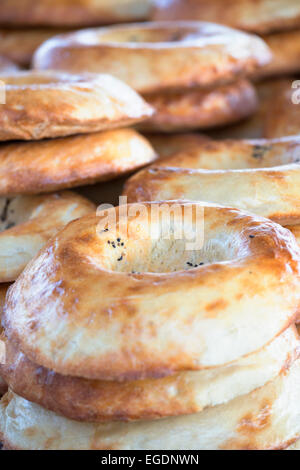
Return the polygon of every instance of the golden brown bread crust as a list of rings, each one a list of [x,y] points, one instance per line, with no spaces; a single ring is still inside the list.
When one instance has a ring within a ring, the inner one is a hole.
[[[233,83],[215,88],[212,90],[194,89],[175,92],[150,94],[144,95],[144,99],[155,109],[155,114],[148,120],[138,126],[139,129],[149,132],[177,132],[195,129],[205,129],[212,128],[234,123],[244,119],[252,115],[256,111],[258,104],[256,92],[252,84],[246,80],[240,80]]]
[[[157,6],[152,16],[154,20],[162,21],[192,20],[207,21],[224,24],[240,29],[262,34],[271,32],[275,30],[280,31],[300,26],[300,6],[298,0],[213,0],[209,1],[205,0],[170,0],[167,2],[164,0],[157,0],[156,4]]]
[[[10,198],[0,197],[1,220],[0,225],[0,254],[1,258],[0,273],[0,282],[9,282],[15,280],[30,260],[35,256],[48,240],[66,225],[70,221],[95,211],[95,205],[86,199],[74,193],[65,191],[67,192],[56,193],[43,196],[21,196]]]
[[[300,102],[300,89],[296,80],[285,78],[274,78],[268,79],[258,83],[256,87],[259,100],[259,107],[254,116],[241,123],[222,129],[218,129],[209,133],[210,136],[219,139],[225,139],[229,138],[234,139],[278,138],[293,135],[299,135],[299,106],[294,104],[293,101]],[[296,88],[293,88],[294,81],[296,86]]]
[[[298,313],[300,297],[299,282],[300,255],[298,245],[289,231],[270,221],[232,209],[202,204],[179,203],[179,208],[189,207],[194,221],[198,223],[204,209],[206,234],[202,250],[186,251],[184,240],[167,240],[162,246],[149,238],[150,230],[159,228],[155,219],[149,226],[149,211],[158,204],[146,203],[140,217],[136,216],[137,206],[125,207],[128,211],[128,235],[122,229],[122,218],[115,229],[101,229],[101,224],[107,224],[107,217],[104,212],[75,221],[58,234],[24,271],[8,292],[4,317],[5,334],[31,361],[61,374],[103,380],[134,380],[153,377],[162,377],[176,372],[214,367],[228,363],[260,349],[288,327]],[[176,227],[181,228],[184,218],[176,219]],[[249,335],[240,335],[246,324]],[[116,218],[123,211],[123,207],[116,210]],[[224,286],[220,295],[219,285]],[[155,302],[153,297],[155,285]],[[257,329],[258,320],[261,327]]]
[[[259,78],[285,75],[298,73],[300,70],[300,29],[293,31],[278,32],[262,37],[269,47],[273,55],[273,58],[271,62],[259,70],[254,74],[254,78]]]
[[[0,147],[0,195],[18,195],[47,193],[53,191],[110,180],[142,167],[155,160],[156,154],[147,140],[132,129],[122,129],[86,135],[82,135],[36,142],[27,142],[4,144]]]
[[[233,80],[251,73],[271,60],[270,51],[260,38],[218,25],[196,22],[179,22],[175,24],[167,23],[148,23],[84,30],[69,34],[58,36],[45,42],[35,54],[33,63],[36,69],[51,69],[82,72],[109,73],[121,79],[137,91],[144,93],[194,86],[212,86]]]
[[[0,430],[3,435],[6,448],[30,450],[178,450],[279,450],[287,448],[296,442],[300,434],[299,381],[300,367],[298,359],[291,366],[287,366],[275,380],[247,395],[241,396],[227,403],[188,416],[172,417],[161,420],[108,423],[84,423],[68,420],[27,401],[10,392],[0,401]]]
[[[294,325],[260,351],[238,360],[227,366],[218,367],[213,370],[181,373],[160,379],[135,381],[122,383],[117,382],[89,380],[57,374],[33,363],[10,342],[1,337],[6,343],[6,363],[0,367],[0,372],[5,379],[10,389],[20,396],[45,408],[71,419],[88,422],[123,421],[142,419],[156,419],[168,416],[197,413],[208,407],[228,402],[238,396],[246,394],[264,385],[275,378],[287,364],[296,358],[299,347],[299,338],[296,330]]]
[[[264,216],[272,218],[283,224],[296,223],[300,220],[299,195],[300,153],[300,138],[291,136],[282,139],[226,140],[222,141],[204,140],[187,151],[182,151],[160,159],[152,165],[153,171],[148,169],[133,176],[125,186],[125,193],[129,198],[129,203],[137,200],[174,199],[180,198],[191,199],[201,199],[206,201],[229,205],[254,212]],[[157,168],[180,168],[184,171],[167,170],[161,173]],[[193,172],[185,169],[210,171]],[[252,193],[255,186],[256,192]]]
[[[16,71],[19,69],[18,66],[9,59],[7,57],[0,55],[0,73],[11,73]]]
[[[38,25],[59,26],[86,26],[147,19],[151,6],[150,0],[46,0],[1,0],[1,16],[0,23],[14,26],[17,25],[29,25],[34,26]]]
[[[0,140],[35,140],[72,135],[80,133],[89,133],[129,125],[137,122],[152,115],[152,109],[130,88],[116,79],[107,75],[89,75],[77,76],[55,72],[19,72],[13,75],[4,74],[0,75],[0,79],[6,83],[6,105],[1,105],[0,124]]]
[[[35,51],[43,42],[56,35],[61,34],[66,31],[62,29],[22,29],[0,28],[0,54],[3,55],[22,67],[27,67],[31,64],[32,57]]]
[[[161,158],[153,164],[153,167],[172,167],[198,169],[215,170],[251,169],[262,168],[268,168],[296,163],[300,163],[300,136],[290,137],[279,139],[234,140],[201,140],[189,149],[185,151],[174,152],[173,155]]]
[[[178,199],[192,201],[203,201],[207,203],[215,203],[248,211],[261,216],[269,218],[283,225],[296,224],[300,223],[300,201],[299,197],[300,177],[300,170],[299,163],[275,167],[235,170],[210,170],[179,168],[163,168],[155,167],[143,170],[130,178],[124,189],[124,195],[128,197],[128,202],[159,201]]]

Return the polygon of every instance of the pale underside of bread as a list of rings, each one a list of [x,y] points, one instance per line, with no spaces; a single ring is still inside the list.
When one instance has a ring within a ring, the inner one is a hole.
[[[274,381],[251,393],[237,398],[225,404],[210,408],[200,413],[187,416],[166,418],[162,420],[99,424],[75,422],[59,416],[25,400],[10,392],[2,400],[0,406],[0,430],[5,446],[9,448],[43,450],[47,449],[64,450],[171,450],[266,450],[285,449],[294,443],[300,437],[300,408],[299,404],[300,370],[299,359],[289,369],[282,372]]]
[[[89,72],[96,73],[108,73],[122,80],[140,93],[148,93],[173,90],[196,86],[204,87],[221,85],[253,73],[259,68],[270,62],[271,56],[269,49],[259,37],[211,23],[192,22],[171,22],[134,24],[89,30],[82,30],[78,32],[62,35],[45,42],[35,53],[33,63],[34,69],[45,70],[63,70],[73,73]]]
[[[62,376],[33,363],[10,343],[6,341],[6,363],[0,369],[10,388],[17,394],[45,408],[71,419],[90,422],[125,421],[144,419],[152,419],[200,412],[206,407],[228,402],[236,397],[249,393],[274,379],[293,359],[297,355],[299,347],[299,339],[296,329],[292,326],[261,350],[223,367],[202,371],[177,374],[161,379],[126,382],[122,383],[106,381],[91,381],[79,378]]]

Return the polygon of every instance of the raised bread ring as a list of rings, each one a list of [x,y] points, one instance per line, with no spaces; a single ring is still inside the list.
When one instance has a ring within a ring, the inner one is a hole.
[[[224,85],[216,88],[207,90],[201,89],[190,89],[178,91],[162,93],[162,92],[144,95],[144,99],[155,109],[155,114],[148,120],[138,125],[138,128],[148,132],[179,132],[194,129],[205,129],[232,124],[253,115],[257,109],[258,105],[257,95],[254,87],[249,81],[241,79],[231,84]]]
[[[288,365],[273,381],[247,395],[240,396],[229,402],[191,415],[172,417],[161,420],[107,423],[85,423],[67,419],[28,401],[10,392],[1,399],[0,406],[0,433],[6,449],[37,450],[184,450],[284,450],[297,441],[300,431],[300,411],[299,390],[300,362],[298,358],[292,365]]]
[[[292,326],[273,340],[261,350],[240,359],[226,366],[221,366],[211,370],[183,372],[160,379],[141,380],[121,383],[109,381],[99,381],[61,375],[33,363],[9,341],[2,337],[6,345],[6,363],[0,367],[0,373],[12,391],[24,398],[45,408],[71,419],[88,422],[125,421],[145,419],[156,419],[164,417],[200,413],[203,409],[225,403],[239,396],[249,393],[275,379],[291,360],[299,349],[299,339],[296,328]]]
[[[106,75],[73,75],[57,72],[41,72],[28,71],[12,74],[1,74],[0,79],[6,84],[6,103],[1,105],[0,122],[0,140],[39,140],[45,138],[59,137],[83,133],[90,133],[125,126],[139,121],[151,116],[153,111],[137,94],[126,85],[113,77]]]
[[[156,8],[153,14],[153,18],[160,21],[163,20],[173,21],[184,20],[194,20],[209,21],[228,25],[235,28],[250,31],[261,34],[277,31],[288,30],[300,27],[300,6],[298,0],[240,0],[236,1],[228,0],[214,0],[210,2],[206,0],[156,0]]]
[[[36,142],[23,142],[3,144],[0,148],[0,195],[18,195],[47,193],[52,191],[106,181],[125,175],[152,162],[156,159],[156,154],[146,139],[132,129],[121,129],[90,134],[74,136],[57,139],[53,139]]]
[[[44,42],[54,36],[67,31],[60,29],[39,29],[41,28],[24,29],[0,28],[0,54],[3,55],[22,67],[29,67],[31,63],[32,57],[36,49]]]
[[[62,35],[45,42],[37,51],[34,57],[34,67],[38,69],[52,69],[83,72],[109,73],[121,79],[138,91],[143,93],[197,86],[213,86],[227,82],[253,72],[271,60],[271,54],[264,42],[258,37],[230,29],[220,25],[196,22],[167,23],[147,23],[83,30],[68,34]]]
[[[96,207],[90,201],[72,192],[63,192],[59,193],[41,196],[19,196],[11,198],[0,197],[0,211],[1,215],[0,228],[0,282],[9,282],[16,279],[28,263],[46,243],[46,242],[68,223],[76,218],[81,217],[94,211]]]
[[[197,150],[184,153],[163,160],[152,167],[141,171],[128,180],[123,194],[128,197],[128,202],[156,201],[180,199],[194,201],[202,201],[234,207],[265,217],[270,218],[283,225],[300,224],[300,205],[299,190],[300,186],[299,139],[292,138],[287,140],[235,141],[203,142]]]
[[[262,348],[290,325],[298,314],[300,295],[299,283],[300,254],[297,243],[289,231],[270,221],[236,210],[209,204],[176,202],[175,217],[151,218],[151,214],[160,208],[156,202],[139,205],[121,206],[112,212],[116,225],[110,224],[106,211],[79,219],[70,224],[56,236],[24,271],[7,295],[3,324],[8,339],[33,362],[61,374],[91,379],[120,381],[168,376],[172,373],[212,368],[229,363]],[[186,249],[186,243],[190,236],[202,236],[204,219],[206,224],[203,249]],[[159,244],[152,234],[160,234],[163,228],[170,237]],[[171,210],[174,203],[166,202],[162,209]]]
[[[19,69],[18,66],[9,59],[7,57],[0,55],[0,73],[11,73],[15,72]]]
[[[14,26],[17,25],[37,26],[44,25],[57,27],[58,26],[87,26],[112,23],[147,19],[152,5],[152,0],[64,0],[25,0],[1,0],[1,24]]]

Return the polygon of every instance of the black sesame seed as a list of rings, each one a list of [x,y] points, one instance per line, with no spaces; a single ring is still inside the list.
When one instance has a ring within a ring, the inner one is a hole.
[[[5,204],[0,217],[2,222],[4,222],[6,219],[8,215],[8,211],[11,200],[10,199],[6,199]]]

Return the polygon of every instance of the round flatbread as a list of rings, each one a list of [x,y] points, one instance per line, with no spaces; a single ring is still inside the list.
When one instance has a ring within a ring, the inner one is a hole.
[[[34,57],[34,68],[42,70],[52,69],[80,73],[84,72],[107,73],[119,78],[139,92],[146,93],[196,86],[214,86],[228,82],[254,72],[271,61],[270,50],[260,38],[216,24],[196,22],[179,22],[175,24],[168,22],[133,24],[83,30],[59,36],[46,42],[39,48]]]
[[[128,126],[151,116],[154,111],[135,92],[126,85],[113,77],[106,75],[84,75],[78,76],[56,72],[40,72],[29,71],[25,72],[19,72],[12,75],[4,74],[0,75],[0,79],[5,85],[5,104],[1,105],[0,124],[0,140],[37,140],[99,131]]]
[[[240,29],[262,34],[274,31],[280,31],[295,28],[300,26],[300,6],[298,0],[213,0],[209,2],[205,0],[156,0],[156,9],[153,14],[154,20],[169,20],[167,21],[190,20],[209,21],[217,23],[224,24]]]
[[[258,106],[258,101],[255,89],[249,81],[245,80],[241,80],[230,84],[215,88],[213,90],[191,89],[175,92],[160,93],[144,95],[144,99],[155,109],[155,114],[150,119],[139,125],[139,129],[149,132],[180,132],[195,129],[199,129],[203,130],[231,124],[242,120],[254,114]]]
[[[68,192],[64,192],[42,196],[21,196],[10,198],[0,197],[0,256],[1,260],[0,269],[0,282],[9,282],[16,279],[28,263],[39,251],[46,243],[46,242],[68,223],[73,220],[95,211],[95,207],[93,203],[82,197],[74,193]]]
[[[132,129],[122,129],[75,136],[58,139],[45,140],[36,142],[21,142],[0,145],[0,196],[48,193],[53,191],[107,181],[120,177],[153,162],[156,158],[156,154],[146,139]]]

